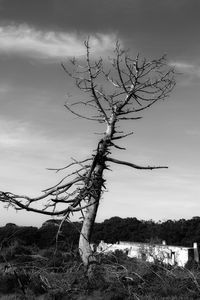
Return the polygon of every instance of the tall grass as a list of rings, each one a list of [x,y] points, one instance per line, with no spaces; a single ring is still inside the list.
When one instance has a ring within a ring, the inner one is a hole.
[[[10,300],[15,299],[35,299],[42,300],[55,299],[102,300],[138,299],[143,300],[179,300],[200,299],[200,269],[198,265],[191,265],[186,268],[174,267],[170,267],[160,263],[151,264],[147,262],[128,257],[120,251],[110,255],[98,255],[98,264],[96,270],[96,275],[93,281],[89,282],[86,275],[85,270],[78,257],[69,251],[67,253],[59,251],[55,253],[54,249],[42,250],[31,260],[27,260],[27,255],[21,256],[21,260],[13,260],[9,262],[9,266],[5,267],[6,263],[2,264],[0,271],[0,299],[6,299]],[[15,256],[14,249],[11,257]]]

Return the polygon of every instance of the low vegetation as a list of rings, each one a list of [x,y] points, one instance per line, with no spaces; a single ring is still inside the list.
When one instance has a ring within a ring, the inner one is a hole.
[[[12,300],[17,299],[60,300],[70,299],[87,300],[113,300],[126,299],[155,300],[200,299],[200,266],[190,261],[185,268],[167,266],[159,262],[153,264],[128,257],[119,250],[110,255],[96,254],[97,260],[96,276],[93,281],[87,279],[86,271],[79,256],[77,248],[79,231],[81,227],[80,223],[64,224],[62,228],[61,235],[57,236],[59,221],[47,221],[41,228],[31,227],[21,227],[14,224],[8,224],[0,229],[0,299]],[[116,217],[97,225],[92,240],[97,242],[101,238],[111,242],[119,239],[130,240],[130,233],[137,231],[136,240],[148,241],[166,239],[164,235],[167,225],[171,234],[177,232],[175,244],[179,244],[177,227],[182,223],[182,231],[179,229],[179,238],[185,229],[184,221],[169,221],[162,223],[155,223],[151,221],[140,221],[135,218],[123,219]],[[195,218],[187,221],[188,228],[185,234],[185,242],[189,236],[189,228],[196,228],[195,231],[191,231],[190,238],[185,244],[192,243],[193,239],[198,241],[197,233],[199,218]],[[160,227],[163,231],[159,232]]]
[[[85,270],[77,254],[72,251],[55,250],[55,248],[39,250],[36,255],[34,248],[31,254],[24,255],[23,252],[20,256],[17,247],[13,251],[13,258],[9,262],[2,254],[0,259],[5,261],[1,263],[0,276],[0,291],[1,299],[63,299],[77,299],[81,300],[88,299],[106,299],[110,300],[129,299],[153,300],[168,299],[174,300],[179,299],[200,299],[200,269],[196,264],[187,268],[173,267],[168,267],[158,263],[153,264],[126,257],[126,255],[119,251],[114,254],[106,256],[102,255],[98,255],[98,265],[96,270],[97,274],[93,282],[88,282]]]

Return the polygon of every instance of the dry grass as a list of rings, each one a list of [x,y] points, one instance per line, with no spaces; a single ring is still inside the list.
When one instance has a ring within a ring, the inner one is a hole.
[[[96,269],[93,282],[88,282],[85,271],[79,260],[73,254],[70,261],[69,255],[60,255],[41,260],[41,259],[22,263],[14,264],[6,271],[1,268],[0,275],[0,299],[17,300],[25,299],[52,300],[72,299],[85,300],[105,300],[135,299],[146,300],[179,300],[200,299],[200,270],[197,265],[192,269],[181,268],[177,267],[170,268],[160,264],[151,264],[146,262],[128,258],[121,253],[109,256],[98,256],[99,264]],[[45,256],[49,256],[47,252]]]

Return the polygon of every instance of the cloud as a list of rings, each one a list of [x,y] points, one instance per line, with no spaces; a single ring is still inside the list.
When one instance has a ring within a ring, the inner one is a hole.
[[[87,36],[83,37],[74,33],[67,32],[51,31],[46,31],[38,30],[25,24],[20,25],[4,26],[0,26],[0,53],[15,54],[40,59],[62,59],[68,57],[78,56],[85,55],[85,48],[83,43]],[[90,36],[90,43],[93,55],[108,52],[113,49],[113,46],[117,39],[114,34],[104,34],[99,33]]]
[[[34,181],[38,182],[37,178],[31,181],[33,174],[37,174],[39,172],[44,172],[47,167],[62,167],[70,162],[72,156],[76,159],[80,159],[88,157],[88,139],[81,143],[81,136],[72,136],[66,140],[58,134],[56,136],[50,135],[44,130],[37,128],[30,123],[17,120],[10,120],[1,118],[0,121],[0,150],[1,155],[0,159],[1,163],[1,169],[0,180],[2,176],[5,183],[7,181],[13,184],[13,188],[17,186],[15,179],[15,174],[18,173],[18,179],[21,178],[22,184],[26,179],[27,175],[23,173],[26,171],[30,176],[30,182]],[[45,182],[49,178],[43,179]],[[62,172],[61,177],[64,176]],[[46,176],[45,172],[44,176]]]
[[[198,83],[199,85],[200,73],[200,67],[198,64],[194,64],[182,61],[175,61],[170,63],[170,65],[174,67],[176,71],[181,73],[181,76],[179,77],[180,83],[181,85],[186,86],[191,85],[189,84]]]
[[[194,65],[188,63],[182,62],[172,62],[169,64],[179,69],[188,71],[194,68]]]
[[[176,61],[178,62],[171,62],[170,65],[176,68],[176,69],[184,74],[198,76],[196,77],[200,77],[200,66],[192,64],[185,62],[180,62]]]

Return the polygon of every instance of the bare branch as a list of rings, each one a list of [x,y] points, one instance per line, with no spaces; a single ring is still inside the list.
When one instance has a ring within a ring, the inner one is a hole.
[[[10,196],[9,193],[1,192],[0,195],[0,201],[3,202],[9,202],[9,205],[16,206],[27,211],[34,212],[41,214],[52,216],[56,216],[65,214],[68,210],[67,209],[61,210],[63,211],[50,212],[33,208],[30,207],[24,204]]]
[[[108,157],[107,156],[106,161],[114,162],[113,163],[125,165],[136,169],[142,169],[146,170],[147,169],[151,170],[156,169],[169,168],[166,166],[158,166],[154,167],[150,166],[145,167],[141,166],[125,161],[123,161],[115,159]]]
[[[113,146],[118,149],[122,150],[126,150],[126,148],[122,147],[119,146],[112,142],[110,142],[110,145]]]
[[[118,120],[137,120],[142,119],[142,117],[119,117]]]
[[[57,191],[58,190],[63,189],[69,186],[70,187],[80,181],[81,181],[81,178],[78,177],[74,179],[68,183],[64,184],[60,186],[57,186],[57,185],[46,189],[42,191],[45,192],[45,195],[49,195],[51,193],[55,191],[56,193]]]
[[[87,60],[88,70],[90,78],[91,91],[94,97],[95,101],[97,104],[100,110],[104,116],[106,121],[108,122],[108,117],[105,111],[100,102],[96,93],[94,82],[94,80],[98,75],[100,70],[97,71],[95,75],[92,74],[92,70],[90,62],[90,58],[89,54],[90,56],[89,47],[89,41],[86,41],[85,44],[87,52]],[[100,61],[99,64],[100,65],[101,65]]]
[[[81,162],[81,164],[88,161],[92,160],[92,158],[87,158],[87,159],[80,161],[76,162],[78,161],[75,161],[71,163],[64,167],[58,168],[47,168],[47,170],[57,171],[56,172],[56,173],[63,170],[68,168],[74,165],[80,164]]]
[[[116,140],[129,136],[133,134],[135,132],[130,132],[130,133],[123,135],[111,138],[113,139],[111,140]]]
[[[86,119],[92,121],[99,121],[97,122],[101,121],[100,117],[99,119],[87,117],[80,114],[71,109],[69,105],[68,105],[66,102],[64,106],[72,113],[78,117]]]

